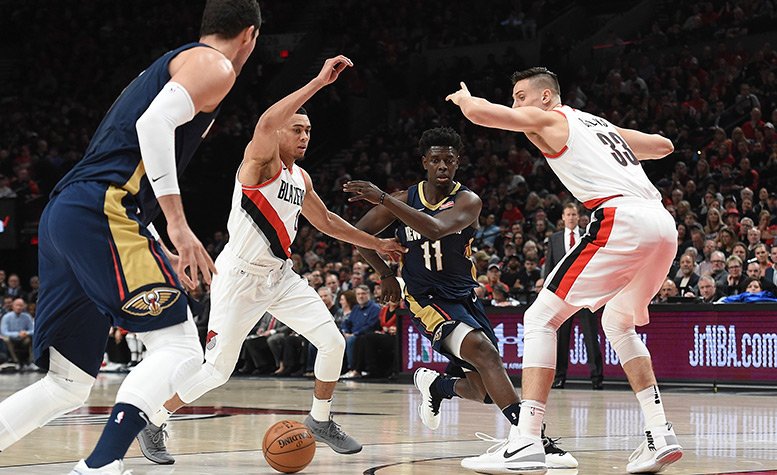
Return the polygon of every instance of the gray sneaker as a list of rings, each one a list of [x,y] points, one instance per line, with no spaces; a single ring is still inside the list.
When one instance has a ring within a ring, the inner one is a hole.
[[[175,459],[168,451],[166,447],[165,442],[168,437],[165,423],[160,428],[149,422],[145,428],[141,430],[137,437],[142,454],[149,460],[155,463],[166,465],[175,463]]]
[[[342,454],[353,454],[362,451],[362,446],[356,440],[344,432],[338,424],[332,420],[331,415],[329,421],[321,422],[314,420],[309,414],[304,421],[304,425],[311,431],[317,441],[323,442],[330,446],[336,452]]]

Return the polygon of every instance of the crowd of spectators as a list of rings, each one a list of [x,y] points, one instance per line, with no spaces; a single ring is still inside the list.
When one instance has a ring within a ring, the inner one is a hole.
[[[776,14],[772,0],[751,0],[740,2],[682,2],[660,15],[628,55],[571,70],[560,77],[563,103],[604,117],[617,125],[665,135],[673,141],[676,153],[662,161],[644,165],[678,224],[678,258],[655,302],[714,301],[735,295],[771,293],[777,283],[777,133],[777,53],[769,42],[750,49],[722,39],[747,35]],[[406,188],[424,178],[415,144],[425,128],[453,126],[465,140],[457,178],[483,198],[481,225],[474,242],[473,257],[485,304],[501,306],[528,303],[537,293],[549,235],[561,227],[562,206],[572,200],[535,148],[522,135],[472,126],[442,99],[463,79],[474,94],[509,104],[510,73],[527,65],[513,48],[487,58],[478,66],[467,56],[455,56],[426,68],[411,67],[409,58],[420,51],[531,37],[562,7],[563,1],[502,1],[487,7],[463,2],[350,2],[332,12],[335,33],[327,37],[358,64],[310,107],[319,130],[333,130],[326,113],[343,109],[348,97],[362,97],[371,86],[386,90],[390,111],[386,125],[355,141],[339,144],[343,151],[338,160],[317,161],[309,170],[319,193],[334,212],[353,222],[369,208],[362,202],[349,204],[340,186],[349,179],[368,179],[390,192]],[[63,11],[21,5],[14,11],[9,35],[24,27],[33,29],[22,36],[34,38],[18,52],[23,66],[6,78],[0,111],[0,198],[16,198],[21,221],[33,228],[52,186],[81,156],[91,132],[119,89],[163,49],[196,37],[197,17],[179,1],[155,3],[152,17],[165,22],[165,29],[144,19],[134,4],[68,1]],[[344,371],[355,377],[389,356],[363,353],[363,348],[381,348],[362,334],[359,289],[365,285],[374,300],[380,293],[379,278],[363,267],[353,247],[323,236],[303,220],[292,248],[294,267],[318,289],[329,288],[332,313],[349,341]],[[237,89],[241,101],[229,101],[182,185],[183,193],[212,199],[214,173],[225,181],[224,201],[228,202],[234,169],[215,166],[228,154],[235,166],[263,104],[260,92],[274,68],[250,62]],[[269,337],[283,333],[268,316],[252,333],[255,349],[246,344],[243,372],[268,371],[288,374],[309,371],[314,351],[290,331],[281,346]],[[18,275],[2,275],[4,313],[10,312],[19,297],[34,318],[38,281],[34,276],[24,285]],[[371,311],[367,334],[392,335],[392,310]],[[111,335],[127,365],[142,357],[142,347],[122,348],[130,338],[118,328]],[[289,9],[272,5],[264,9],[273,26],[289,21]],[[211,255],[218,255],[229,236],[217,230],[206,242]],[[698,48],[666,48],[680,41],[707,41]],[[564,69],[560,56],[549,55],[546,64]],[[204,340],[208,305],[199,324]],[[116,55],[101,55],[106,42]],[[580,227],[584,230],[590,216],[581,214]],[[352,320],[339,313],[346,308],[355,313]],[[453,14],[465,8],[471,16]],[[34,77],[21,74],[35,68]]]

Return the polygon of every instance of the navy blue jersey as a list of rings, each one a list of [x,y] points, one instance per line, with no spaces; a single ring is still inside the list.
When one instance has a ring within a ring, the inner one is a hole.
[[[163,87],[171,78],[168,68],[170,61],[181,52],[196,47],[209,47],[201,43],[190,43],[162,55],[125,88],[108,111],[92,138],[83,158],[56,186],[51,195],[59,194],[70,183],[85,181],[93,181],[111,184],[123,189],[133,195],[140,211],[139,216],[144,224],[150,223],[159,213],[159,205],[146,176],[141,157],[136,128],[136,123]],[[180,178],[217,114],[218,108],[210,113],[200,112],[189,122],[178,127],[175,133],[175,148],[177,172]]]
[[[477,287],[474,266],[470,258],[470,244],[475,232],[474,228],[468,227],[459,232],[445,236],[436,241],[429,240],[404,223],[400,223],[397,230],[398,239],[408,250],[403,259],[401,272],[408,293],[414,297],[431,296],[452,300],[471,297],[473,288]],[[437,204],[431,204],[424,198],[422,182],[407,189],[407,204],[415,209],[432,216],[453,206],[458,195],[469,190],[458,182],[450,194]]]

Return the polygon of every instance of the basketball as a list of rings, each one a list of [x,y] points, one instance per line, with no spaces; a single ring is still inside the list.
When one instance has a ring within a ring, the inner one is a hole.
[[[315,454],[315,439],[306,426],[296,421],[282,420],[269,427],[264,436],[262,447],[265,459],[272,468],[283,473],[295,473],[304,469],[312,460]]]

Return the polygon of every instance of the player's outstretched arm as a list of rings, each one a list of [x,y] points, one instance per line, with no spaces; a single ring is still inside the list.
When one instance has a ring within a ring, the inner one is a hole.
[[[380,204],[400,220],[430,240],[437,240],[443,237],[460,231],[472,225],[477,219],[482,207],[482,201],[475,193],[467,192],[458,195],[453,207],[434,216],[428,215],[411,207],[404,202],[382,191],[369,181],[351,181],[344,184],[343,191],[354,194],[348,201],[366,200],[374,204]]]
[[[567,120],[560,114],[548,112],[536,107],[511,108],[503,105],[492,103],[485,99],[472,96],[462,81],[460,90],[447,96],[445,101],[450,101],[459,106],[465,117],[475,124],[481,126],[519,132],[533,132],[542,135],[543,129],[558,125]]]
[[[378,254],[375,250],[357,246],[357,249],[367,262],[381,277],[382,297],[383,302],[394,301],[398,301],[401,297],[401,288],[392,270]],[[376,206],[366,213],[355,225],[356,228],[372,235],[377,235],[385,229],[395,221],[396,217],[383,206]],[[393,194],[394,198],[404,202],[407,200],[407,192],[403,191]]]
[[[306,193],[302,208],[302,215],[318,230],[332,237],[359,247],[373,249],[390,257],[394,261],[398,261],[402,253],[407,250],[394,239],[380,239],[356,228],[336,214],[328,210],[326,206],[313,188],[309,175],[303,170],[304,177],[306,184]]]
[[[639,160],[645,160],[660,159],[670,154],[674,151],[674,146],[670,140],[658,134],[648,134],[635,130],[616,127],[616,129],[621,136],[627,143],[629,147],[634,153]]]
[[[353,66],[353,62],[342,54],[332,58],[327,59],[318,75],[305,85],[269,107],[260,117],[255,128],[252,140],[247,147],[245,154],[246,159],[267,162],[273,158],[278,143],[274,140],[268,140],[269,137],[275,135],[278,131],[300,107],[312,97],[316,92],[335,81],[343,70]]]
[[[180,257],[175,270],[183,284],[190,288],[195,287],[200,271],[208,284],[212,274],[216,271],[212,260],[189,227],[184,214],[178,183],[175,155],[175,128],[192,120],[197,113],[204,110],[212,110],[226,95],[234,83],[236,76],[231,62],[217,51],[204,48],[195,48],[172,74],[171,79],[162,89],[136,123],[136,127],[141,155],[147,176],[168,224],[168,234]]]

